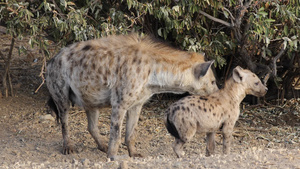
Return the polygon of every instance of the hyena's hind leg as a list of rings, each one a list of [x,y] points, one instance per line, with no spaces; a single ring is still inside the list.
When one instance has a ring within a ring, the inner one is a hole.
[[[107,140],[101,136],[100,137],[98,126],[99,111],[98,109],[95,109],[91,110],[86,110],[86,112],[88,120],[88,130],[94,139],[98,147],[98,149],[106,153],[108,149],[108,147],[106,143],[108,141],[104,141]]]
[[[69,131],[68,120],[70,104],[68,99],[65,99],[68,97],[60,97],[63,95],[57,94],[56,93],[55,98],[52,98],[52,96],[48,102],[49,106],[49,107],[55,111],[58,121],[60,121],[62,129],[63,141],[63,149],[62,153],[65,154],[70,154],[74,152],[74,147],[70,140]]]
[[[180,158],[184,156],[185,154],[183,150],[183,148],[184,144],[190,141],[195,134],[196,132],[196,128],[192,127],[188,128],[185,129],[187,130],[181,130],[179,134],[180,138],[175,138],[174,145],[173,144],[173,149],[175,152],[178,158]]]
[[[195,122],[190,122],[190,126],[188,127],[187,127],[183,124],[182,126],[182,123],[185,123],[185,121],[177,121],[176,115],[172,114],[172,109],[167,109],[167,111],[165,113],[165,124],[168,131],[171,135],[175,137],[175,140],[173,144],[173,149],[176,154],[178,158],[183,157],[185,153],[184,154],[183,148],[184,144],[191,140],[191,138],[195,135],[197,128],[196,130],[196,126]]]
[[[183,147],[185,143],[185,142],[180,139],[176,138],[175,139],[175,140],[173,144],[173,149],[177,156],[179,158],[183,157],[185,154],[184,150],[183,152]]]

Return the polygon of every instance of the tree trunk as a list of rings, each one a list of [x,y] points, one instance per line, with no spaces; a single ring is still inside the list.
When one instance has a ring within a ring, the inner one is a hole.
[[[11,96],[14,96],[12,82],[11,84],[10,69],[10,65],[12,57],[12,53],[14,46],[15,42],[15,38],[13,37],[12,37],[9,53],[7,57],[8,58],[4,58],[5,62],[5,70],[2,81],[3,82],[3,86],[5,94],[5,97],[8,97],[9,95],[9,90],[7,84],[7,80],[8,82]]]

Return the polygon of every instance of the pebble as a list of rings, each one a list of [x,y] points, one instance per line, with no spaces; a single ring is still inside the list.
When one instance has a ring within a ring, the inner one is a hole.
[[[48,114],[47,115],[43,115],[39,117],[39,118],[41,122],[48,121],[55,121],[54,117],[52,115]]]
[[[88,166],[90,162],[89,159],[82,159],[81,161],[83,166],[87,167]]]
[[[128,169],[128,162],[126,161],[122,161],[120,165],[119,169]]]

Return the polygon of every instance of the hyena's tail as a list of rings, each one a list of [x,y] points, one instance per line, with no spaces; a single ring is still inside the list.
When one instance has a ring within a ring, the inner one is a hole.
[[[52,99],[51,95],[47,103],[50,109],[54,111],[55,113],[57,122],[59,123],[61,118],[61,115],[57,106],[53,98]],[[69,88],[69,92],[68,93],[69,95],[68,100],[66,104],[67,105],[63,105],[61,106],[65,107],[64,113],[66,113],[67,110],[68,112],[70,101],[73,107],[77,98],[76,97],[76,96],[71,88]],[[60,104],[64,104],[62,103],[60,102]]]
[[[177,130],[175,126],[169,119],[169,114],[167,111],[166,116],[165,124],[168,131],[171,135],[178,139],[181,139]]]
[[[56,116],[56,119],[59,124],[59,112],[57,107],[52,97],[50,95],[50,97],[47,103],[50,109],[51,109],[55,112]]]

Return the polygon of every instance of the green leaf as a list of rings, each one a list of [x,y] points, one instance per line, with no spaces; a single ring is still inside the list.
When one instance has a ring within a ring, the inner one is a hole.
[[[227,11],[223,10],[223,13],[226,18],[228,18],[229,14]]]
[[[264,17],[268,15],[268,13],[264,11],[259,11],[258,14],[263,16]]]
[[[60,0],[60,4],[63,8],[64,7],[65,10],[67,8],[67,4],[66,0]]]
[[[160,37],[163,37],[162,30],[162,28],[159,28],[157,32]]]
[[[289,34],[288,31],[288,26],[286,24],[284,27],[284,35],[288,35]]]
[[[275,20],[273,19],[267,19],[264,21],[269,22],[275,22]]]

